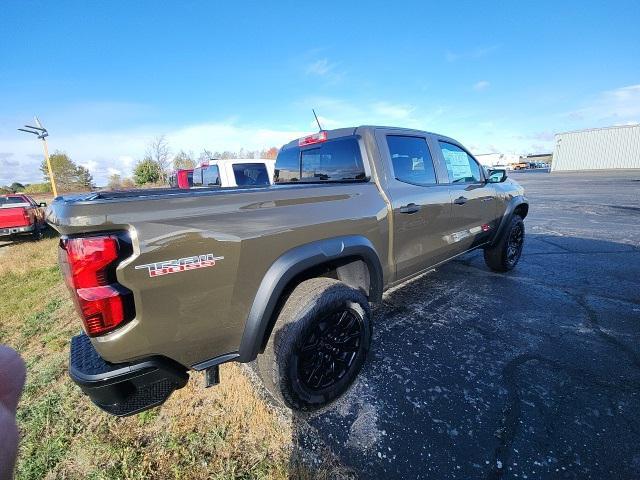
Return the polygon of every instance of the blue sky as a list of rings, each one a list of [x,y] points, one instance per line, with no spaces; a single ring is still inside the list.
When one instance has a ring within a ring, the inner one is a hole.
[[[39,181],[40,144],[15,129],[38,115],[51,133],[50,148],[63,150],[91,170],[99,185],[112,173],[127,175],[154,135],[166,134],[173,151],[257,149],[281,144],[315,128],[310,108],[315,107],[327,128],[366,124],[387,124],[436,131],[454,137],[479,154],[493,151],[521,153],[551,151],[555,131],[640,122],[640,1],[520,2],[325,2],[125,2],[4,0],[0,6],[0,185],[14,180]]]

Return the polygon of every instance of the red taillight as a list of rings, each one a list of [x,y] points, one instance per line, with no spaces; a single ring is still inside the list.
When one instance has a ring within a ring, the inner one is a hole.
[[[121,257],[121,242],[116,235],[90,237],[61,240],[61,265],[68,286],[73,296],[78,310],[83,320],[87,335],[96,336],[112,330],[133,317],[133,309],[131,301],[131,292],[119,285],[116,280],[113,269],[114,265]]]
[[[108,266],[118,259],[118,241],[115,236],[102,237],[75,238],[66,240],[65,247],[71,269],[72,282],[75,289],[94,287],[108,284],[104,276]]]
[[[317,133],[299,139],[299,146],[304,146],[319,143],[325,142],[327,139],[327,131],[321,131]]]

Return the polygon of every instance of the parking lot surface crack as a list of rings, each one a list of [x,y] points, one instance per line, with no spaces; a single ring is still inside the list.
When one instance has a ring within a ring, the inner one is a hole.
[[[630,347],[615,337],[603,331],[600,325],[597,313],[589,306],[585,296],[572,294],[571,292],[565,291],[568,295],[572,296],[575,300],[583,309],[587,315],[587,325],[603,340],[624,353],[628,356],[631,362],[636,368],[640,369],[640,355]]]

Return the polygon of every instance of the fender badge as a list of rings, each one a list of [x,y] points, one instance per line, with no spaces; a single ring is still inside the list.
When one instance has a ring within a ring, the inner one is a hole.
[[[216,266],[216,262],[225,258],[221,256],[215,256],[212,254],[205,254],[201,255],[170,260],[142,265],[135,266],[135,269],[148,269],[149,276],[152,277],[176,273],[203,268]]]

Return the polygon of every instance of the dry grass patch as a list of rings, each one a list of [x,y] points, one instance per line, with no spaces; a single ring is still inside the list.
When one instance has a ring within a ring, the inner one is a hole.
[[[257,394],[240,367],[231,363],[221,368],[222,384],[205,390],[198,375],[193,375],[188,385],[174,394],[164,406],[124,419],[114,418],[98,410],[67,377],[66,370],[70,337],[79,331],[79,323],[56,264],[57,239],[49,238],[39,242],[23,242],[7,247],[8,251],[0,257],[0,341],[16,348],[26,360],[28,368],[27,386],[19,408],[18,417],[22,435],[20,455],[16,473],[18,479],[86,478],[91,479],[194,478],[290,478],[298,475],[290,471],[291,426],[276,416]]]

